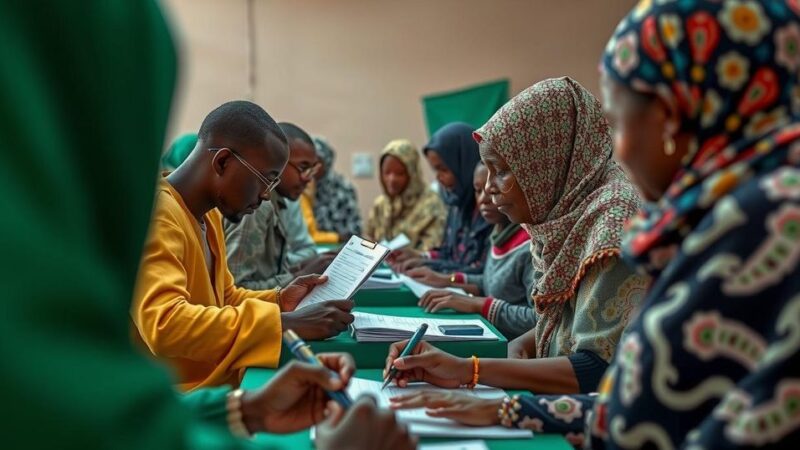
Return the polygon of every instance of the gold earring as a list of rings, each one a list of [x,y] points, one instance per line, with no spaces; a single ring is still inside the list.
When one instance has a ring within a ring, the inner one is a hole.
[[[664,154],[668,156],[672,156],[675,153],[676,149],[676,145],[674,140],[672,136],[669,136],[664,139],[664,144],[663,151],[664,149]]]

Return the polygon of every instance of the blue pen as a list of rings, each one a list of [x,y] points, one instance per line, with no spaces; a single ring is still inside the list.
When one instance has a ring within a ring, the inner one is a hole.
[[[283,334],[285,344],[298,360],[314,365],[321,366],[322,364],[309,347],[293,330],[286,330]],[[337,402],[342,408],[346,409],[350,407],[353,402],[344,390],[339,391],[326,391],[330,398]],[[338,379],[339,375],[332,371],[330,372]]]
[[[407,356],[419,342],[423,338],[428,327],[428,323],[423,323],[415,332],[410,339],[398,358],[398,359]],[[398,369],[392,365],[381,389],[382,390],[395,378],[398,372]]]

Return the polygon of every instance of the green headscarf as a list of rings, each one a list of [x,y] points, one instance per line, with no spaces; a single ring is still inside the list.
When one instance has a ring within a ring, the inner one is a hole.
[[[197,142],[197,133],[187,133],[180,136],[174,140],[162,158],[161,164],[164,169],[169,170],[173,170],[183,163],[183,162],[193,150]]]

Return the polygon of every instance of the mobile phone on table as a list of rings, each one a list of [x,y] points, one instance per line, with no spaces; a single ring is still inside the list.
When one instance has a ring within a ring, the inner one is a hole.
[[[439,325],[438,329],[445,335],[449,335],[474,336],[478,336],[483,335],[484,331],[483,328],[477,325],[469,324],[465,324],[461,325]]]

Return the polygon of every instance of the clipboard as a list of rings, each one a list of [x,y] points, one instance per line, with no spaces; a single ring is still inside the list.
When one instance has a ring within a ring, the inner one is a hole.
[[[350,299],[363,285],[380,265],[390,252],[389,248],[377,243],[358,236],[352,236],[344,245],[331,263],[322,275],[328,276],[328,281],[324,284],[317,286],[298,304],[297,309],[329,300]]]

